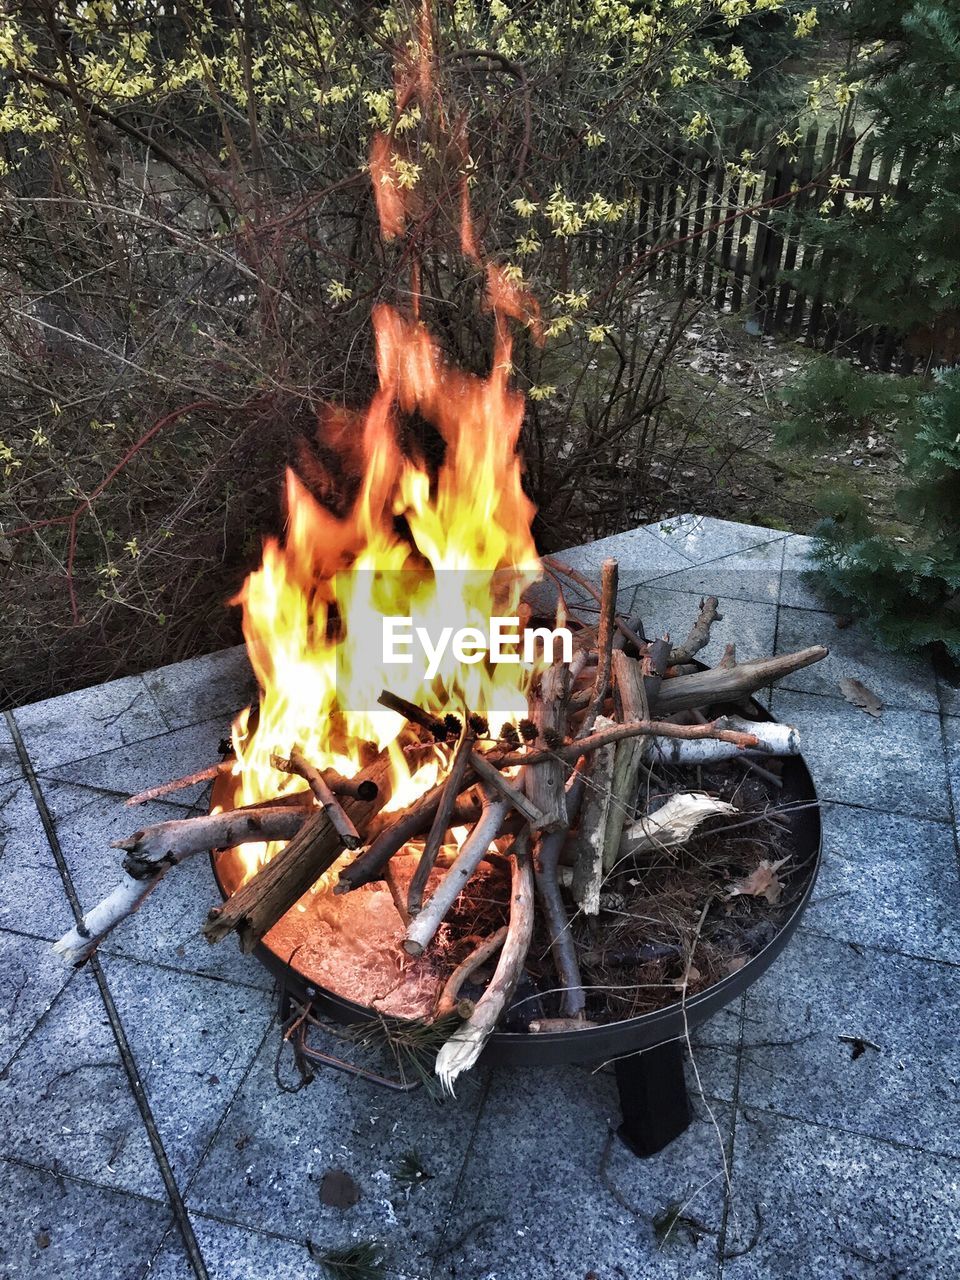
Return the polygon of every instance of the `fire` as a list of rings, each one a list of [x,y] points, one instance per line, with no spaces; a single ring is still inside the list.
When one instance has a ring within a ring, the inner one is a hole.
[[[486,303],[495,323],[491,372],[484,378],[450,366],[419,317],[419,260],[411,252],[411,316],[381,304],[372,311],[379,386],[364,415],[336,411],[328,418],[341,443],[360,457],[363,478],[349,513],[340,519],[315,500],[291,470],[286,477],[287,526],[285,540],[267,539],[260,567],[248,577],[239,595],[247,651],[261,691],[258,712],[244,711],[233,726],[235,803],[252,804],[304,789],[304,781],[272,766],[272,756],[288,756],[295,745],[317,767],[353,776],[371,743],[389,751],[395,777],[389,808],[403,807],[435,782],[445,763],[441,750],[411,778],[398,737],[406,724],[397,713],[376,706],[384,688],[434,713],[481,713],[495,734],[504,720],[524,714],[531,664],[460,663],[448,648],[435,677],[427,682],[416,666],[387,665],[377,641],[384,616],[408,617],[435,636],[451,623],[488,633],[491,616],[517,617],[521,593],[541,572],[531,533],[534,508],[524,492],[518,448],[525,398],[510,385],[512,342],[508,321],[525,325],[540,339],[537,302],[492,263],[486,267]],[[415,100],[426,115],[432,104],[457,168],[461,252],[477,266],[480,262],[468,196],[469,148],[464,120],[452,126],[433,82],[434,51],[429,0],[425,0],[409,48],[397,56],[395,86],[396,118]],[[373,136],[368,165],[383,238],[401,237],[421,203],[409,180],[419,168],[393,134]],[[439,466],[415,456],[401,444],[403,417],[414,413],[436,430],[444,448]],[[234,889],[274,853],[274,846],[244,845],[224,869]]]
[[[260,567],[248,577],[239,595],[247,650],[261,690],[258,715],[243,712],[234,725],[238,803],[250,804],[304,788],[302,780],[273,768],[271,756],[288,754],[296,744],[316,766],[354,775],[367,742],[391,750],[396,779],[392,807],[404,805],[437,779],[438,762],[422,766],[411,780],[397,739],[405,722],[394,712],[376,707],[384,687],[433,712],[475,710],[489,716],[493,733],[506,718],[524,714],[529,669],[522,665],[458,663],[449,650],[434,681],[426,688],[416,667],[371,662],[381,651],[369,638],[380,635],[382,616],[409,616],[435,634],[452,621],[488,631],[491,614],[516,616],[522,590],[541,571],[530,531],[534,508],[524,493],[517,445],[523,417],[523,397],[509,385],[510,339],[498,304],[493,369],[485,379],[448,366],[425,327],[382,305],[373,312],[379,387],[362,421],[358,422],[364,475],[352,510],[340,520],[319,504],[290,470],[286,476],[287,528],[285,540],[268,539]],[[404,455],[398,437],[399,413],[417,413],[438,430],[446,450],[435,476],[424,461]],[[243,849],[243,879],[250,875],[272,850],[250,844]]]

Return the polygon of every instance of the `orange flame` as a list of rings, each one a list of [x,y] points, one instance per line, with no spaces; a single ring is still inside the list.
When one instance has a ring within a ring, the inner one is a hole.
[[[243,712],[234,725],[236,802],[251,804],[304,788],[302,779],[276,770],[270,760],[298,746],[315,765],[353,776],[367,742],[389,750],[396,777],[390,807],[403,806],[437,779],[439,757],[410,778],[398,738],[405,722],[376,703],[384,687],[434,712],[469,710],[487,715],[494,733],[507,718],[525,714],[525,691],[531,672],[522,664],[462,663],[449,647],[429,685],[415,666],[386,664],[379,643],[383,616],[408,616],[434,636],[452,623],[488,632],[491,616],[517,616],[522,589],[541,573],[530,529],[535,510],[524,492],[517,448],[524,412],[523,396],[509,385],[513,347],[506,317],[514,317],[539,335],[539,313],[534,299],[491,265],[487,270],[487,302],[496,319],[491,373],[485,378],[451,367],[416,314],[417,278],[413,275],[414,319],[382,304],[373,313],[379,387],[364,415],[334,409],[325,415],[326,435],[361,475],[359,489],[346,516],[336,516],[315,499],[291,470],[286,475],[287,530],[285,540],[267,539],[261,565],[247,579],[235,602],[243,606],[243,634],[261,693],[258,713]],[[369,162],[375,200],[384,239],[401,236],[415,208],[413,193],[398,182],[400,153],[394,140],[378,133],[372,138]],[[398,113],[415,95],[425,108],[432,94],[433,55],[429,0],[424,0],[413,59],[398,60],[396,98]],[[443,443],[442,461],[433,467],[401,445],[402,415],[415,414],[432,426]],[[280,846],[245,845],[225,872],[235,888]],[[462,251],[479,262],[465,175],[459,187]],[[459,125],[452,150],[468,159],[466,130]]]

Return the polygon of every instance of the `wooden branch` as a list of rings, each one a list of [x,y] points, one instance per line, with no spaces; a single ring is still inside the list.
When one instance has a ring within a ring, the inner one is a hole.
[[[86,961],[100,943],[114,928],[138,909],[171,869],[195,853],[221,847],[234,847],[243,843],[291,839],[306,821],[312,809],[274,808],[238,811],[156,824],[112,845],[129,851],[123,862],[123,877],[110,894],[83,916],[81,922],[65,933],[53,947],[70,964],[79,965]]]
[[[541,829],[546,824],[546,817],[529,799],[526,795],[505,779],[499,769],[492,764],[480,753],[473,751],[471,755],[471,764],[476,774],[494,790],[498,792],[530,825],[534,829]]]
[[[761,659],[730,666],[721,665],[708,670],[663,681],[655,698],[650,699],[651,712],[661,716],[692,708],[703,707],[718,702],[735,701],[794,672],[824,659],[830,651],[822,646],[812,646],[796,653]]]
[[[497,768],[505,768],[517,765],[535,766],[546,764],[552,761],[570,762],[611,742],[616,742],[642,735],[684,739],[714,738],[741,747],[750,748],[758,745],[758,740],[753,732],[741,732],[720,728],[712,721],[699,725],[680,725],[668,721],[647,720],[614,725],[578,741],[563,744],[552,750],[533,751],[528,753],[514,752],[498,755],[494,752],[486,753],[485,758]],[[758,722],[750,721],[751,728]]]
[[[366,850],[340,871],[334,894],[342,894],[380,880],[389,861],[406,843],[428,832],[445,789],[442,782],[420,797],[405,811],[399,814],[381,814],[380,819],[384,824]],[[451,814],[450,825],[464,825],[475,820],[479,815],[479,806],[457,806]],[[475,783],[472,772],[469,777],[461,779],[460,794]]]
[[[136,806],[162,797],[173,792],[197,783],[212,780],[222,773],[229,773],[234,767],[234,760],[229,760],[210,766],[196,772],[151,788],[130,797],[124,801],[126,806]],[[346,778],[335,770],[327,769],[320,772],[334,795],[366,800],[374,799],[376,795],[376,784],[371,780],[358,781]],[[286,797],[280,797],[277,802],[281,802]]]
[[[608,558],[603,562],[600,613],[597,644],[598,662],[591,701],[576,737],[587,737],[592,730],[595,722],[603,707],[610,679],[612,645],[614,629],[618,583],[618,565],[616,559]]]
[[[670,665],[689,663],[696,654],[703,650],[709,642],[712,624],[716,621],[722,621],[722,616],[718,611],[719,600],[712,596],[701,600],[700,613],[683,644],[671,651],[669,658]]]
[[[612,795],[611,787],[617,744],[611,743],[594,752],[591,758],[579,828],[574,842],[575,858],[573,869],[572,888],[573,897],[587,915],[599,914],[600,894],[603,879],[606,830]],[[599,730],[611,726],[614,722],[599,716],[597,723]]]
[[[460,988],[466,980],[501,948],[508,934],[508,926],[504,926],[479,943],[477,947],[456,967],[446,982],[438,999],[433,1019],[439,1020],[458,1010]]]
[[[559,573],[575,582],[588,592],[599,605],[602,597],[590,580],[571,567],[551,556],[543,558],[541,562],[543,566],[548,572]],[[644,652],[646,648],[646,643],[630,624],[617,615],[615,623],[617,629],[625,639],[631,642],[640,653]]]
[[[441,1048],[435,1063],[435,1072],[445,1090],[452,1093],[458,1076],[474,1065],[512,997],[526,960],[533,934],[534,920],[534,884],[526,836],[517,840],[513,858],[509,925],[494,976],[467,1020]]]
[[[537,742],[548,747],[555,740],[559,742],[562,738],[565,725],[564,698],[566,693],[567,669],[562,663],[554,663],[544,671],[528,695],[528,716],[537,729]],[[542,769],[534,770],[525,769],[522,776],[523,788],[529,800],[540,813],[542,828],[548,830],[566,829],[567,821],[564,787],[565,772],[560,761],[553,758],[549,749],[545,754],[545,764]],[[496,768],[503,767],[496,759],[490,759]],[[517,763],[525,764],[521,758]]]
[[[222,908],[213,908],[202,932],[209,942],[218,942],[235,930],[238,934],[242,951],[249,952],[263,936],[312,886],[320,876],[332,866],[342,852],[342,841],[327,812],[321,809],[314,811],[289,843],[232,895]],[[361,827],[389,800],[392,782],[392,763],[385,749],[371,766],[362,771],[362,779],[371,779],[378,784],[377,798],[371,801],[345,800],[344,806],[353,822]]]
[[[378,698],[379,704],[393,711],[432,734],[440,742],[446,742],[449,732],[446,722],[426,712],[415,704],[384,689]]]
[[[411,916],[418,914],[422,906],[423,894],[431,872],[450,825],[449,819],[459,791],[471,763],[471,754],[475,740],[475,736],[465,721],[447,776],[441,785],[441,792],[431,826],[418,864],[408,886],[407,909]]]
[[[271,756],[271,764],[279,771],[295,773],[306,781],[321,808],[325,810],[332,824],[340,836],[344,847],[353,850],[360,846],[361,841],[356,828],[335,797],[321,772],[303,756],[299,748],[295,747],[288,761],[276,756]]]
[[[665,636],[650,643],[642,661],[642,671],[644,682],[646,704],[652,709],[656,703],[666,670],[668,666],[671,649],[669,636]]]
[[[414,956],[421,955],[436,933],[448,912],[485,855],[494,839],[499,835],[509,808],[508,802],[498,795],[493,799],[486,791],[481,815],[462,846],[457,857],[431,897],[411,923],[403,945],[406,952]]]
[[[313,804],[302,802],[298,805],[246,808],[188,818],[165,821],[145,827],[128,837],[112,842],[111,846],[126,851],[129,855],[124,864],[139,860],[144,863],[169,857],[173,853],[183,857],[199,851],[234,847],[241,844],[291,839],[316,811]]]
[[[734,758],[740,753],[740,747],[716,738],[697,741],[651,736],[644,740],[644,755],[654,763],[679,766],[709,763]],[[756,748],[770,755],[783,756],[800,754],[799,732],[792,726],[760,721],[749,721],[734,715],[715,720],[714,725],[719,728],[726,728],[736,733],[747,733],[757,739]]]
[[[604,838],[604,870],[609,873],[615,862],[623,827],[628,817],[632,817],[637,800],[639,776],[644,749],[643,739],[632,738],[617,744],[611,786],[611,795]],[[649,714],[646,698],[646,688],[640,662],[616,650],[612,656],[612,671],[614,683],[614,697],[620,719],[626,722],[647,719]]]
[[[551,951],[562,991],[561,1008],[564,1015],[570,1017],[580,1017],[585,1006],[585,999],[575,947],[559,884],[559,857],[567,837],[566,831],[544,833],[541,838],[534,858],[536,886],[548,934]],[[570,821],[574,821],[581,805],[585,788],[583,773],[584,762],[582,760],[567,788],[567,802]]]

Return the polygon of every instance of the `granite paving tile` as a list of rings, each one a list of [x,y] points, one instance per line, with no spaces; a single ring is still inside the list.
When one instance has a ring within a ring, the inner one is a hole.
[[[259,1230],[274,1230],[299,1240],[309,1236],[330,1249],[363,1239],[381,1243],[396,1270],[416,1273],[439,1239],[475,1121],[484,1072],[475,1073],[459,1086],[457,1101],[437,1101],[423,1089],[403,1096],[341,1073],[320,1069],[309,1086],[295,1093],[280,1091],[274,1073],[277,1050],[276,1037],[268,1037],[253,1069],[229,1111],[186,1196],[190,1209]],[[352,1208],[337,1208],[324,1204],[320,1194],[325,1173],[342,1169],[359,1185],[360,1199]],[[431,1177],[412,1190],[398,1176],[401,1160],[412,1151],[418,1153]],[[339,1056],[357,1058],[358,1048],[329,1037],[321,1046]],[[285,1053],[282,1079],[293,1084],[292,1068]]]
[[[952,796],[952,818],[955,823],[960,824],[960,717],[943,717],[943,733],[946,755],[949,784]],[[957,832],[960,833],[960,825]]]
[[[870,716],[843,700],[784,690],[776,687],[772,697],[772,710],[778,720],[796,725],[801,733],[802,749],[821,799],[838,801],[898,813],[938,819],[949,818],[945,763],[938,717],[932,713],[886,708],[878,719]]]
[[[266,1234],[192,1213],[190,1219],[210,1280],[305,1280],[310,1276],[319,1280],[327,1274],[318,1258],[328,1248],[321,1237],[310,1237],[313,1253],[303,1239],[293,1240],[274,1234]],[[178,1233],[171,1232],[144,1280],[196,1280]],[[415,1280],[413,1273],[399,1273],[390,1264],[390,1256],[383,1256],[384,1272],[396,1280]],[[424,1259],[424,1268],[416,1274],[416,1280],[429,1277],[429,1259]]]
[[[13,779],[18,779],[21,775],[21,767],[11,731],[4,717],[0,715],[0,783]]]
[[[151,1254],[162,1239],[171,1213],[164,1204],[62,1177],[52,1173],[3,1160],[0,1164],[0,1275],[5,1280],[77,1280],[102,1276],[106,1280],[141,1280]]]
[[[780,577],[784,543],[783,539],[777,539],[692,566],[657,578],[654,585],[670,589],[717,596],[722,604],[731,599],[753,600],[776,604],[779,598]]]
[[[163,1145],[178,1182],[184,1185],[196,1168],[236,1090],[242,1082],[274,1017],[275,1003],[267,992],[105,955],[102,961],[107,982],[133,1053]]]
[[[733,1173],[734,1206],[726,1241],[728,1257],[723,1266],[724,1280],[770,1280],[774,1277],[800,1277],[807,1280],[942,1280],[960,1275],[960,1167],[957,1162],[851,1134],[842,1133],[751,1110],[738,1115]],[[750,1249],[759,1211],[762,1225],[757,1243]]]
[[[956,968],[890,954],[800,930],[775,967],[748,991],[745,1006],[740,1101],[808,1121],[954,1156],[960,1154],[960,1046],[956,1034],[960,990]]]
[[[831,652],[827,658],[786,677],[778,683],[781,688],[842,698],[838,682],[843,678],[852,678],[865,683],[887,706],[938,712],[938,701],[935,674],[929,656],[892,653],[878,648],[864,624],[858,623],[839,629],[832,615],[808,610],[780,607],[777,652],[786,653],[819,644],[827,646]]]
[[[221,900],[207,855],[200,853],[173,868],[137,913],[121,923],[101,946],[101,950],[265,988],[272,985],[266,971],[250,957],[242,957],[232,938],[213,947],[204,940],[200,931],[209,908]],[[183,818],[182,808],[155,801],[132,809],[92,789],[44,780],[43,793],[54,820],[57,835],[83,909],[87,911],[115,887],[121,875],[122,852],[110,844],[151,823]]]
[[[35,771],[49,770],[105,750],[138,742],[166,731],[167,726],[142,677],[133,676],[59,696],[18,709],[14,716]]]
[[[697,565],[736,553],[742,553],[763,543],[785,539],[785,531],[689,513],[653,522],[644,527],[662,543]]]
[[[960,667],[949,675],[939,672],[937,676],[937,683],[941,710],[945,715],[960,716]]]
[[[886,948],[922,958],[930,958],[960,965],[960,891],[954,834],[949,824],[833,804],[824,806],[822,815],[824,831],[823,858],[814,896],[803,919],[806,926],[832,938]]]
[[[83,970],[76,975],[0,1076],[0,1155],[109,1186],[163,1199],[164,1189],[142,1119],[133,1096],[109,1021],[92,973]]]
[[[133,831],[140,823],[141,806],[123,808],[125,798],[156,786],[200,771],[220,761],[219,744],[229,733],[229,720],[221,715],[174,731],[167,731],[129,747],[123,747],[99,753],[63,766],[37,771],[42,783],[49,781],[87,788],[102,795],[101,805],[105,810],[112,807],[122,813]],[[204,803],[210,792],[210,782],[199,782],[162,796],[163,803],[182,809]]]
[[[7,1064],[71,977],[73,972],[53,954],[48,941],[0,930],[0,1066]]]
[[[720,610],[722,618],[713,625],[709,644],[696,657],[709,665],[719,660],[727,643],[735,643],[739,661],[773,654],[776,632],[776,605],[741,599],[721,599]],[[668,633],[676,644],[682,643],[699,614],[701,595],[668,590],[658,582],[639,586],[632,605],[635,612],[641,615],[648,636]]]
[[[438,1280],[450,1277],[596,1276],[640,1280],[650,1277],[698,1280],[717,1274],[717,1237],[723,1208],[725,1145],[729,1140],[732,1111],[723,1104],[713,1104],[719,1135],[701,1101],[695,1104],[696,1118],[691,1127],[662,1152],[648,1160],[637,1160],[611,1133],[619,1120],[616,1092],[611,1076],[589,1074],[583,1068],[555,1067],[530,1071],[496,1071],[433,1273]],[[703,1229],[697,1242],[682,1228],[661,1249],[653,1221],[678,1203]]]
[[[25,782],[10,780],[0,784],[0,927],[52,940],[71,927],[74,921],[62,880],[40,820],[31,791]]]
[[[170,727],[176,728],[215,718],[225,719],[227,723],[257,696],[256,682],[247,657],[245,647],[241,645],[159,668],[146,674],[144,679],[156,703]]]
[[[619,581],[622,588],[690,565],[690,558],[644,528],[635,528],[594,542],[556,552],[556,558],[598,582],[603,561],[610,556],[619,561]]]

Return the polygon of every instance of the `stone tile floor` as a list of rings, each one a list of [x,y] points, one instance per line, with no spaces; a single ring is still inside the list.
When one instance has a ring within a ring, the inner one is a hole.
[[[840,631],[804,570],[808,539],[720,520],[683,517],[569,551],[566,560],[591,571],[610,553],[621,560],[622,605],[677,633],[689,625],[703,591],[720,595],[727,625],[717,627],[708,660],[733,636],[741,658],[825,641],[831,659],[788,680],[773,696],[774,711],[799,725],[824,805],[825,848],[822,875],[802,931],[763,980],[694,1037],[690,1075],[697,1121],[674,1145],[650,1161],[636,1161],[609,1134],[618,1112],[611,1075],[578,1069],[476,1071],[454,1104],[438,1104],[422,1092],[403,1098],[329,1071],[296,1094],[277,1088],[275,1007],[267,974],[228,943],[209,949],[196,932],[215,885],[202,858],[184,864],[81,972],[65,970],[48,945],[114,882],[117,856],[108,843],[132,827],[122,797],[212,761],[230,715],[251,696],[245,656],[236,649],[22,708],[0,723],[0,1279],[169,1280],[295,1280],[325,1273],[308,1251],[375,1239],[391,1276],[482,1280],[803,1277],[922,1280],[960,1276],[960,1065],[958,877],[955,807],[960,799],[960,692],[939,682],[928,661],[879,653],[855,626]],[[328,1168],[343,1168],[361,1185],[361,1201],[346,1211],[324,1206],[318,1190]],[[840,698],[836,682],[844,674],[866,681],[888,704],[875,721]],[[137,811],[136,823],[179,815],[206,799],[199,787]],[[412,1190],[402,1185],[399,1162],[415,1150],[432,1177]],[[688,1222],[659,1242],[653,1221],[678,1202]],[[854,1058],[851,1036],[868,1046]]]

